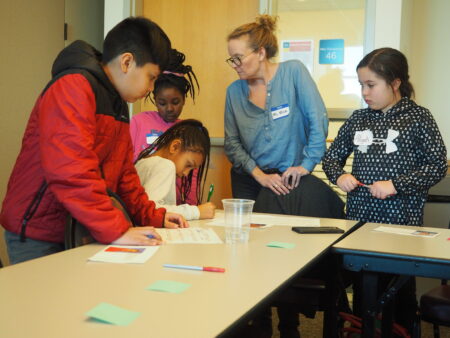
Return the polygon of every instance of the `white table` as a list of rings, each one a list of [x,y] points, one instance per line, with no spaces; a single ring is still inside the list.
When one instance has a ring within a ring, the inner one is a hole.
[[[437,237],[431,238],[401,235],[374,231],[372,230],[383,224],[368,223],[337,243],[333,245],[333,251],[343,256],[344,267],[349,270],[363,273],[363,295],[362,299],[363,323],[363,337],[374,337],[374,320],[373,313],[377,303],[376,293],[369,291],[377,288],[378,273],[389,273],[407,276],[418,276],[434,278],[443,278],[450,279],[450,233],[448,229],[408,226],[407,229],[425,230],[440,233]],[[405,229],[405,226],[383,225],[389,227]],[[388,330],[391,323],[384,324]]]
[[[212,245],[163,245],[146,264],[128,265],[86,262],[88,258],[101,249],[102,245],[92,244],[31,261],[0,269],[0,336],[9,338],[96,337],[139,337],[143,335],[151,337],[213,337],[223,333],[286,284],[306,266],[327,251],[331,244],[339,238],[341,234],[299,235],[287,227],[274,227],[266,229],[251,229],[249,244],[237,245],[216,244]],[[128,326],[115,326],[88,320],[85,313],[101,302],[107,302],[142,314]],[[180,294],[161,293],[144,290],[147,286],[160,279],[177,281],[191,284],[191,288]],[[164,263],[225,267],[226,273],[214,273],[162,268]],[[347,231],[357,222],[330,219],[321,219],[321,226],[339,226]],[[272,241],[296,243],[295,249],[268,248],[266,244]],[[223,240],[223,227],[213,227]],[[203,225],[205,221],[191,222],[191,226]]]

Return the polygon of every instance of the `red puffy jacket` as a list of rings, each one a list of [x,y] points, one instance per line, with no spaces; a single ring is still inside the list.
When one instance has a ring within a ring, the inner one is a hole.
[[[20,234],[23,229],[26,237],[51,242],[64,242],[64,227],[68,213],[88,227],[94,238],[101,243],[110,243],[126,232],[130,225],[121,212],[113,207],[106,189],[116,192],[123,200],[136,224],[162,227],[164,220],[165,208],[156,209],[154,202],[150,201],[141,185],[132,161],[133,154],[130,137],[128,108],[105,74],[100,62],[101,54],[83,41],[78,41],[65,48],[56,58],[52,71],[53,78],[35,104],[25,131],[21,150],[10,178],[0,217],[0,223],[9,231]],[[33,215],[23,227],[24,216]]]

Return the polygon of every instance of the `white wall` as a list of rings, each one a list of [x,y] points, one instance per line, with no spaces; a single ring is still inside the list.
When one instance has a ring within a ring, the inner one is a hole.
[[[408,58],[410,69],[410,78],[416,92],[415,102],[431,110],[438,125],[447,148],[447,158],[450,159],[450,106],[447,101],[450,96],[450,68],[448,64],[448,57],[450,53],[450,21],[448,17],[450,10],[450,1],[446,0],[366,0],[368,14],[366,18],[372,24],[366,33],[366,54],[375,48],[388,47],[400,49]]]
[[[131,12],[132,4],[134,8],[134,1],[130,0],[105,0],[105,5],[104,10],[105,8],[104,19],[104,36],[118,23],[133,14]]]
[[[411,79],[416,91],[416,99],[417,103],[429,109],[432,113],[439,127],[447,148],[447,158],[450,159],[449,148],[450,150],[450,106],[449,102],[450,94],[450,67],[448,62],[450,53],[450,21],[448,17],[450,10],[450,1],[446,0],[413,0],[410,51],[407,56],[410,63],[410,71]]]
[[[400,28],[401,24],[402,3],[406,1],[398,0],[366,0],[366,19],[365,50],[365,55],[374,49],[388,46],[394,48],[400,48],[401,32]]]

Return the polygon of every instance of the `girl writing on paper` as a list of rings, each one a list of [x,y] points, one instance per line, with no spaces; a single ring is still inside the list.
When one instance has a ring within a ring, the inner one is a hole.
[[[130,132],[132,139],[134,155],[134,161],[143,150],[152,145],[155,140],[170,127],[180,121],[179,117],[183,109],[188,93],[194,101],[195,97],[195,91],[194,80],[198,90],[199,86],[195,74],[190,66],[184,64],[185,58],[184,54],[174,49],[172,49],[167,70],[161,73],[155,82],[153,93],[153,98],[149,97],[156,106],[157,111],[145,111],[133,116],[130,125]],[[192,175],[192,183],[189,195],[182,189],[184,185],[182,177],[177,179],[177,204],[198,204],[196,185],[198,172],[195,170],[189,175]]]
[[[165,208],[169,211],[175,211],[189,220],[210,218],[214,218],[215,205],[210,202],[198,205],[176,204],[176,177],[185,178],[183,190],[189,193],[192,188],[192,171],[198,169],[198,178],[195,188],[198,202],[202,200],[201,194],[206,177],[209,164],[210,142],[208,130],[203,126],[201,122],[193,119],[186,119],[175,124],[153,142],[154,143],[139,155],[136,162],[136,168],[142,184],[150,198],[155,201],[157,205]]]

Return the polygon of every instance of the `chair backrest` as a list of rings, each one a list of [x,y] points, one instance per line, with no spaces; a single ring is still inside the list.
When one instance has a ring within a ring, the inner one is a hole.
[[[65,229],[65,249],[71,249],[80,246],[95,242],[95,240],[90,233],[86,226],[79,222],[69,214],[67,218]],[[127,220],[134,226],[134,225],[130,216],[126,209],[125,205],[118,195],[113,192],[108,190],[108,195],[110,196],[113,206],[122,211]]]
[[[325,218],[345,218],[345,214],[344,210],[345,204],[339,197],[335,191],[328,185],[320,179],[313,175],[306,175],[301,178],[299,186],[290,191],[288,195],[276,195],[270,189],[262,188],[256,200],[254,207],[254,212],[259,212],[284,214]]]

